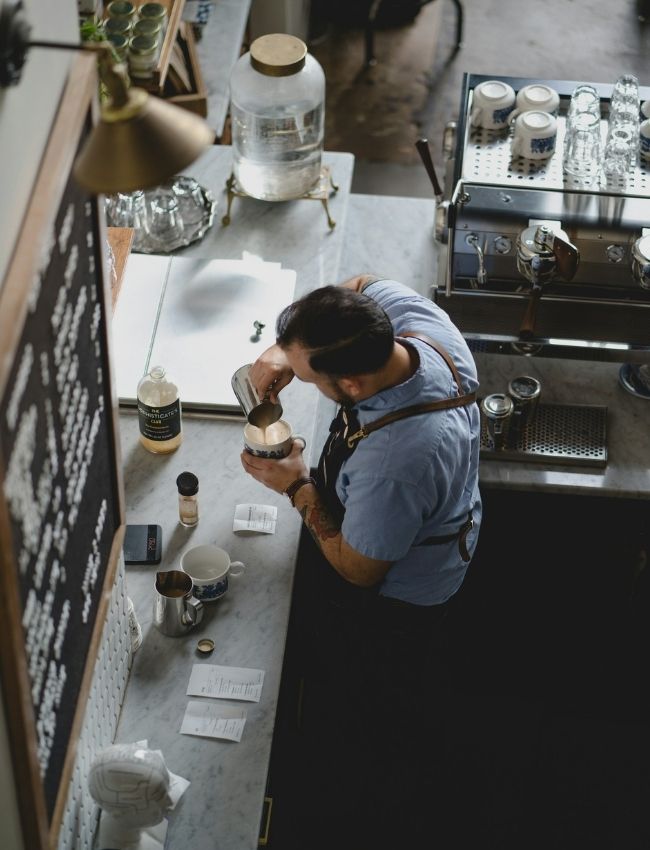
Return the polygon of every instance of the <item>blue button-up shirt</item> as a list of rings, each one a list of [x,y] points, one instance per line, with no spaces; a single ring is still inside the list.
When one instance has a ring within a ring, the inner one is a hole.
[[[361,440],[351,457],[342,466],[335,488],[346,512],[341,533],[348,544],[366,557],[393,562],[380,587],[381,594],[424,606],[443,603],[459,589],[468,566],[461,557],[457,540],[435,545],[418,545],[428,538],[448,535],[460,530],[471,508],[475,525],[465,541],[470,554],[475,550],[481,517],[478,477],[480,437],[480,417],[477,404],[422,414],[389,424]],[[379,303],[391,319],[396,336],[409,330],[425,334],[444,347],[452,359],[462,380],[461,394],[478,390],[476,366],[463,336],[440,307],[396,281],[379,280],[366,287],[364,293]],[[382,391],[354,406],[362,426],[398,409],[455,395],[457,388],[449,367],[435,350],[419,339],[407,338],[403,343],[416,348],[420,363],[415,373],[404,383]]]

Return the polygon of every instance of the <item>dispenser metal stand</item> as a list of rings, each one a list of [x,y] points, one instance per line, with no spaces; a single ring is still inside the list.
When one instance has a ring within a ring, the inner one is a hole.
[[[329,228],[333,230],[337,223],[331,217],[328,203],[329,197],[339,191],[339,186],[334,183],[329,166],[323,164],[318,180],[310,190],[295,200],[320,200],[324,208]],[[221,221],[223,226],[230,224],[231,218],[230,214],[233,198],[238,197],[247,198],[254,197],[243,190],[232,173],[226,181],[227,201],[227,210]]]

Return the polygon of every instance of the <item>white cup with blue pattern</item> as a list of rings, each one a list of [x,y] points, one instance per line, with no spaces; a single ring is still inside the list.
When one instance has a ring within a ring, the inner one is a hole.
[[[231,561],[229,554],[224,550],[212,544],[206,544],[188,549],[181,557],[180,562],[181,570],[191,577],[194,597],[205,603],[218,600],[224,596],[228,590],[230,576],[235,577],[241,575],[245,569],[245,565],[239,561]]]
[[[516,96],[513,88],[508,84],[499,80],[490,80],[479,83],[473,90],[470,118],[470,124],[474,127],[492,130],[502,130],[508,127],[511,113],[515,107]]]
[[[555,116],[542,111],[530,110],[522,113],[515,119],[511,151],[513,158],[520,157],[530,160],[542,160],[550,158],[555,150],[557,134],[557,122]]]
[[[306,442],[303,436],[293,433],[292,425],[281,419],[263,428],[258,427],[250,423],[246,424],[244,428],[244,445],[247,452],[257,457],[268,459],[280,459],[288,456],[291,452],[295,441],[299,441],[304,449]]]

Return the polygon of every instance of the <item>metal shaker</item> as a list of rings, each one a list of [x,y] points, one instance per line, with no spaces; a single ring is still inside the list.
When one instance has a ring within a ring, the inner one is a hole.
[[[247,364],[237,369],[233,375],[231,381],[232,388],[247,418],[249,423],[257,427],[264,428],[280,419],[283,412],[282,406],[278,402],[272,403],[268,397],[268,392],[262,399],[248,377],[252,364]]]
[[[513,403],[513,408],[511,428],[518,433],[522,433],[534,418],[541,393],[541,383],[533,377],[524,375],[513,378],[509,383],[507,392]]]
[[[485,397],[481,402],[480,407],[487,429],[491,448],[496,450],[506,449],[511,419],[514,407],[512,399],[507,395],[499,393],[495,393]]]
[[[156,572],[155,590],[153,610],[153,624],[164,634],[170,636],[178,636],[186,634],[189,630],[202,621],[204,611],[203,603],[192,595],[193,585],[191,577],[186,573],[180,570],[170,570]]]

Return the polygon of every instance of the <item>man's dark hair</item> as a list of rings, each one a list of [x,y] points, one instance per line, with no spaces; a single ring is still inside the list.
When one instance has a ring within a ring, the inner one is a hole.
[[[284,309],[277,319],[276,327],[277,343],[284,348],[296,343],[310,351],[309,364],[314,371],[334,377],[372,373],[383,367],[388,360],[393,349],[394,335],[391,323],[385,312],[373,299],[344,287],[326,286],[313,291]]]

